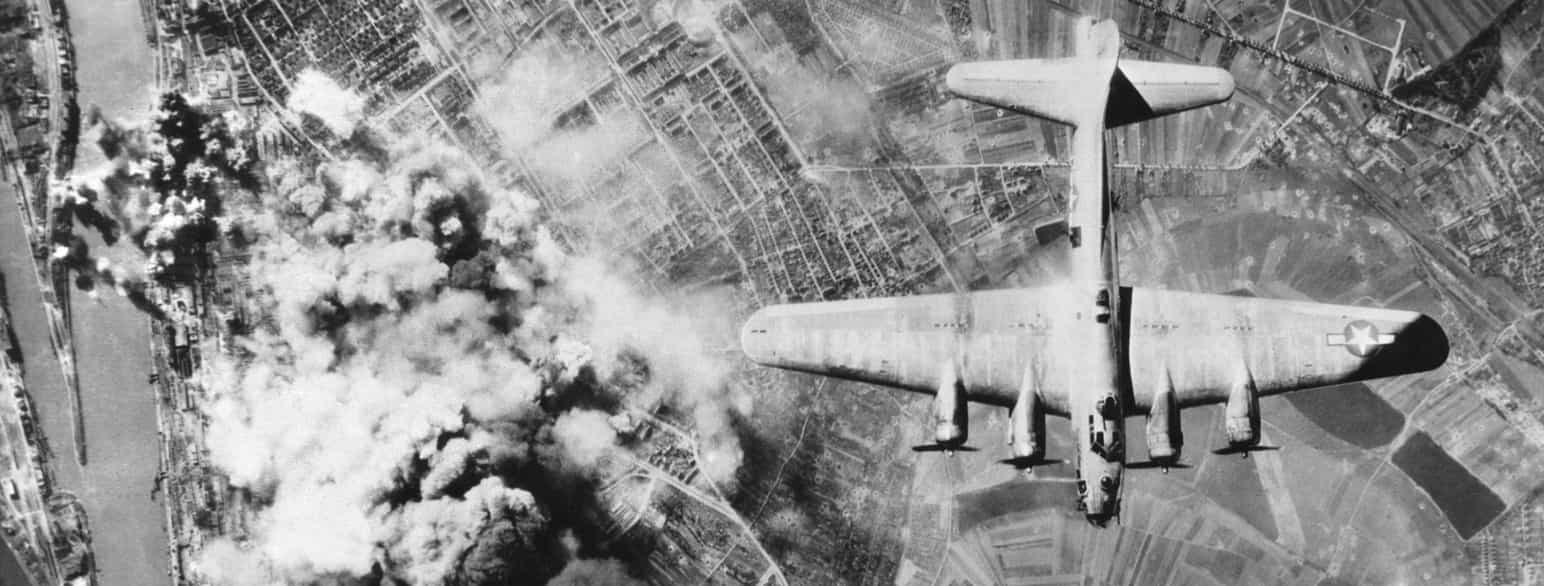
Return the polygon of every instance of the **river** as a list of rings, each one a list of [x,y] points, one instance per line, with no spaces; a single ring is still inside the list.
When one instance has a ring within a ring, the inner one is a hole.
[[[41,297],[18,232],[19,220],[12,194],[6,192],[0,206],[0,264],[11,294],[11,306],[25,361],[25,380],[37,403],[41,425],[51,446],[58,488],[78,494],[86,509],[93,532],[93,544],[100,583],[108,586],[168,584],[169,561],[162,503],[149,498],[159,460],[153,391],[147,381],[150,372],[147,318],[110,291],[95,299],[79,291],[72,292],[72,324],[85,425],[87,464],[83,467],[76,463],[72,422],[58,364],[48,347],[47,327],[38,302]],[[66,0],[76,53],[79,104],[83,112],[96,105],[112,118],[141,119],[152,105],[154,67],[138,0]],[[90,169],[103,161],[96,148],[82,140],[77,169]],[[113,251],[108,257],[131,258],[130,251]],[[102,242],[93,235],[87,239],[101,253]]]
[[[9,549],[0,545],[0,586],[28,586],[28,580],[18,561]]]
[[[80,487],[80,470],[72,459],[71,425],[68,399],[61,370],[50,346],[48,322],[41,308],[42,298],[38,282],[34,274],[27,241],[13,188],[8,180],[0,183],[0,273],[4,278],[7,305],[19,347],[24,384],[33,401],[33,406],[46,438],[51,444],[58,488],[73,491]]]

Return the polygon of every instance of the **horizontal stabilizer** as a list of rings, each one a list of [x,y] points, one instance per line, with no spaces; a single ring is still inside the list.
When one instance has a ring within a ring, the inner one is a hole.
[[[1258,445],[1252,446],[1234,446],[1230,445],[1225,447],[1212,450],[1211,454],[1220,455],[1242,454],[1245,459],[1250,452],[1254,452],[1275,451],[1280,450],[1279,446]]]
[[[934,443],[912,446],[910,450],[917,453],[940,452],[977,452],[978,448],[965,445],[957,446],[950,446]]]
[[[1127,60],[1122,60],[1117,68],[1106,113],[1106,127],[1114,127],[1164,116],[1226,101],[1234,94],[1235,83],[1231,74],[1224,69],[1206,66]]]
[[[1100,75],[1098,61],[1080,58],[1060,58],[960,63],[952,67],[945,78],[948,90],[958,97],[1028,115],[1075,126],[1081,110],[1098,99],[1088,94],[1089,76]],[[1228,71],[1216,67],[1128,60],[1120,60],[1115,68],[1104,114],[1106,127],[1115,127],[1218,103],[1229,99],[1234,92],[1234,80]]]
[[[950,69],[946,78],[946,85],[949,91],[958,97],[1027,115],[1071,125],[1075,123],[1081,101],[1072,98],[1075,88],[1085,85],[1090,66],[1088,60],[1072,58],[1058,59],[1035,59],[960,63]]]
[[[1138,462],[1129,462],[1125,465],[1127,469],[1161,469],[1165,471],[1172,469],[1189,469],[1193,466],[1179,462],[1165,463],[1167,462],[1143,461]]]

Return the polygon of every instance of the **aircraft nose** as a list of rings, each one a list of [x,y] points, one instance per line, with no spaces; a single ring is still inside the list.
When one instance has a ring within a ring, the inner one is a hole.
[[[966,86],[965,81],[969,75],[970,64],[966,63],[951,66],[945,76],[945,81],[944,86],[947,93],[956,96],[961,96],[967,94],[964,90]]]
[[[1085,516],[1089,523],[1098,527],[1104,527],[1114,517],[1113,501],[1092,494],[1085,500]]]
[[[1083,496],[1083,504],[1085,513],[1090,517],[1104,513],[1104,499],[1102,493],[1096,490],[1092,490]]]

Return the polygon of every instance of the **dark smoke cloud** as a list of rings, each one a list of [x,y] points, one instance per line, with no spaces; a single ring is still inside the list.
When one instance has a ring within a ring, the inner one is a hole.
[[[54,248],[51,258],[56,269],[70,271],[78,288],[95,295],[99,286],[114,289],[139,308],[159,318],[165,314],[146,294],[147,277],[169,276],[190,266],[179,262],[219,236],[224,197],[229,193],[254,190],[258,184],[251,148],[240,139],[245,121],[236,115],[209,116],[176,93],[163,95],[152,118],[140,126],[125,126],[105,118],[94,108],[86,121],[107,161],[101,166],[50,186],[59,207],[52,209],[54,230],[49,236]],[[76,225],[98,233],[109,248],[126,238],[138,253],[136,261],[125,264],[91,250],[85,239],[73,229]]]
[[[565,254],[542,225],[536,200],[493,184],[461,153],[432,140],[384,136],[350,112],[311,112],[351,139],[336,161],[283,160],[255,167],[230,137],[240,121],[205,116],[169,97],[162,116],[143,129],[105,126],[102,146],[113,162],[107,171],[72,183],[84,203],[117,223],[166,277],[182,253],[226,235],[241,234],[252,256],[246,272],[268,319],[230,356],[215,356],[198,375],[209,394],[207,444],[213,462],[260,505],[246,539],[209,543],[196,570],[219,584],[324,583],[488,584],[541,583],[555,576],[566,583],[631,583],[619,562],[576,557],[559,536],[572,525],[601,463],[622,452],[612,422],[619,409],[651,411],[666,403],[696,420],[707,475],[728,487],[741,458],[728,413],[746,410],[745,399],[727,391],[723,366],[693,333],[692,321],[637,292],[611,263]],[[354,98],[324,79],[311,79],[296,110]],[[67,250],[65,256],[86,264],[91,254]]]

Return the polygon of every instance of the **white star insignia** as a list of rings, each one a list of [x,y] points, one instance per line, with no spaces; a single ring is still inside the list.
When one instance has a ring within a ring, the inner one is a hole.
[[[1372,348],[1379,345],[1378,339],[1375,328],[1369,324],[1363,325],[1352,325],[1347,328],[1347,338],[1346,345],[1350,347],[1354,353],[1360,356],[1368,355]]]
[[[1397,335],[1380,333],[1374,325],[1368,322],[1358,320],[1348,324],[1342,332],[1326,334],[1326,341],[1328,345],[1344,347],[1355,356],[1365,357],[1375,352],[1379,347],[1394,343]]]

